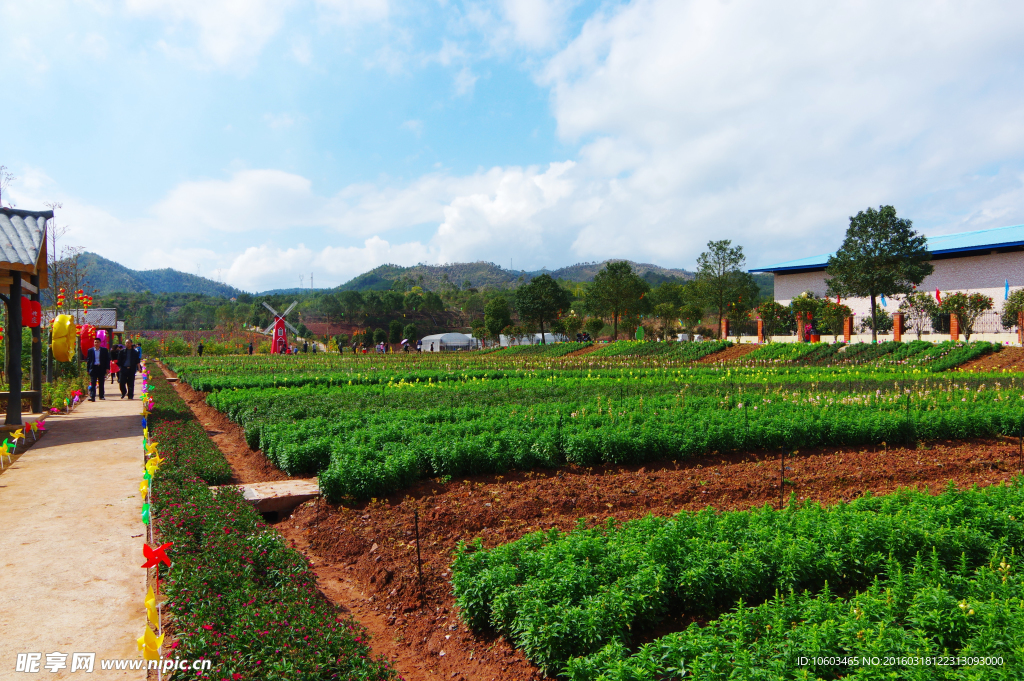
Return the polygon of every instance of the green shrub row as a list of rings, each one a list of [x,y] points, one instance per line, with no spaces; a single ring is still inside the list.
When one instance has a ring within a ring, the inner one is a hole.
[[[688,678],[717,681],[740,678],[779,681],[789,679],[957,679],[1014,680],[1024,677],[1024,586],[1019,559],[1011,550],[1010,556],[996,557],[974,570],[964,561],[949,569],[932,554],[916,557],[909,571],[898,561],[890,560],[883,578],[876,579],[864,590],[842,598],[827,583],[820,593],[788,591],[752,608],[741,603],[704,627],[694,624],[642,646],[634,655],[617,639],[592,655],[569,660],[565,675],[572,681],[657,681]]]
[[[397,677],[383,660],[372,658],[365,631],[350,617],[345,617],[317,591],[315,575],[302,555],[288,547],[279,533],[265,525],[250,503],[231,487],[213,493],[209,486],[230,477],[230,469],[184,403],[162,376],[151,375],[149,383],[155,409],[149,418],[150,438],[159,442],[164,461],[153,481],[154,522],[162,542],[174,542],[170,552],[172,567],[161,566],[166,604],[176,642],[175,657],[213,660],[213,670],[208,678],[240,678],[272,681],[336,679],[383,680]]]
[[[275,464],[291,474],[320,472],[320,487],[332,501],[385,496],[423,477],[490,473],[574,464],[588,466],[604,463],[627,464],[663,459],[678,459],[714,451],[757,450],[874,444],[908,444],[922,440],[955,439],[1019,433],[1024,415],[1022,389],[960,390],[939,388],[919,392],[796,394],[781,392],[703,396],[669,395],[539,403],[529,406],[499,405],[353,411],[289,422],[257,423],[260,447]]]
[[[610,644],[617,651],[630,646],[636,635],[650,633],[670,612],[714,618],[740,603],[765,602],[777,592],[830,589],[843,593],[869,586],[877,578],[894,578],[893,566],[912,566],[921,554],[929,556],[945,569],[972,568],[1020,550],[1024,541],[1024,487],[1017,485],[959,492],[952,487],[939,496],[907,491],[882,497],[866,497],[827,509],[811,503],[793,504],[781,512],[767,507],[748,511],[681,513],[671,518],[648,517],[616,526],[611,521],[604,527],[535,533],[487,551],[479,543],[460,544],[453,566],[453,587],[463,620],[477,631],[493,630],[509,638],[529,659],[550,673],[565,669],[573,658],[595,654]]]

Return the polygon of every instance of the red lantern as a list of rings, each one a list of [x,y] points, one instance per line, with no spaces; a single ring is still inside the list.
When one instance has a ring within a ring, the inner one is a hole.
[[[88,350],[93,347],[93,342],[96,336],[97,329],[91,325],[85,324],[78,327],[80,348],[83,359],[87,357]]]
[[[22,326],[32,328],[39,327],[41,322],[41,302],[35,301],[23,296],[21,309],[22,313]]]

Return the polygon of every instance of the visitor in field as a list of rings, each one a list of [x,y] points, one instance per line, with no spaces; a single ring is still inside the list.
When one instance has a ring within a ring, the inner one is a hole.
[[[422,351],[422,339],[418,339],[416,345],[416,351],[419,353],[423,352]]]
[[[119,382],[122,398],[134,399],[134,387],[136,375],[140,365],[141,359],[138,352],[134,346],[133,342],[130,338],[126,341],[124,350],[120,354],[118,359],[119,371]]]
[[[304,340],[303,347],[303,353],[308,353],[309,351],[309,345],[308,340]]]
[[[87,371],[90,378],[90,401],[95,402],[98,391],[100,400],[105,400],[104,391],[105,377],[110,368],[110,360],[109,351],[105,348],[101,347],[99,338],[95,338],[93,344],[87,355]]]
[[[197,347],[197,353],[199,357],[202,357],[204,348],[202,341],[200,340]]]
[[[253,344],[251,341],[248,345],[248,355],[253,355],[254,349]]]
[[[110,377],[110,381],[112,385],[116,382],[117,375],[119,370],[118,364],[116,360],[119,356],[120,350],[122,346],[119,344],[112,346],[109,352],[110,360],[109,371]]]

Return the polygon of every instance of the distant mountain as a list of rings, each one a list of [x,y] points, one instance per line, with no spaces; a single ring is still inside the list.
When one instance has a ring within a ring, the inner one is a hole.
[[[228,298],[236,296],[243,292],[234,287],[199,276],[182,272],[169,268],[150,270],[132,270],[120,264],[91,252],[84,252],[80,258],[80,267],[85,267],[87,272],[86,277],[91,287],[99,290],[101,295],[116,292],[140,292],[148,290],[153,293],[197,293]]]
[[[600,263],[582,263],[553,270],[544,269],[535,271],[507,270],[491,262],[455,263],[443,265],[421,265],[406,267],[388,264],[380,266],[356,277],[335,289],[340,291],[351,290],[365,291],[390,289],[395,280],[405,279],[425,288],[435,290],[450,284],[460,288],[467,279],[472,287],[483,287],[500,288],[513,285],[521,279],[527,281],[546,272],[555,278],[576,282],[591,282],[595,274],[608,263],[618,260],[607,260]],[[666,268],[651,264],[630,262],[635,271],[654,285],[663,281],[688,280],[693,278],[693,273],[680,269]]]

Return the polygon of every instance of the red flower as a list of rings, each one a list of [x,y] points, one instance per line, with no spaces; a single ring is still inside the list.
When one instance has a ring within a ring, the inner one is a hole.
[[[233,681],[238,681],[242,679],[244,679],[243,678],[242,674],[235,672],[232,676]]]
[[[202,628],[209,631],[214,629],[215,628],[211,625],[202,625]]]

